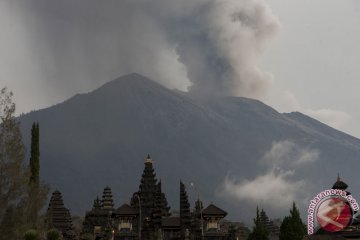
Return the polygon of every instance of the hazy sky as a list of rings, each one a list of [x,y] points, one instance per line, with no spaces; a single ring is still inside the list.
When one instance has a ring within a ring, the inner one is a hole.
[[[261,67],[265,70],[272,72],[274,79],[273,87],[266,101],[279,110],[284,111],[300,110],[312,116],[341,129],[360,138],[360,118],[359,105],[360,97],[358,90],[360,85],[359,78],[358,63],[360,59],[360,48],[358,44],[360,40],[360,17],[358,13],[360,9],[360,2],[355,0],[348,0],[344,1],[334,0],[325,1],[315,0],[287,1],[283,0],[268,0],[274,14],[278,16],[282,26],[261,57]]]
[[[357,67],[360,57],[360,14],[360,2],[355,0],[221,0],[175,0],[171,1],[153,0],[108,0],[104,1],[90,0],[1,0],[0,5],[0,67],[0,87],[6,86],[14,92],[19,113],[41,108],[63,101],[77,93],[90,91],[113,79],[130,72],[139,72],[170,87],[186,90],[189,86],[192,91],[246,96],[260,99],[282,112],[301,111],[322,121],[360,138],[360,113],[358,109],[360,98],[358,91],[360,83],[356,80],[360,74]]]

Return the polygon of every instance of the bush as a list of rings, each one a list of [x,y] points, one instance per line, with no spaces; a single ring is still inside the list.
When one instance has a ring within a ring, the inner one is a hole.
[[[24,234],[24,240],[38,240],[39,238],[37,231],[33,229],[29,230]]]
[[[50,229],[47,234],[47,240],[62,240],[62,234],[59,230],[52,228],[54,229]]]

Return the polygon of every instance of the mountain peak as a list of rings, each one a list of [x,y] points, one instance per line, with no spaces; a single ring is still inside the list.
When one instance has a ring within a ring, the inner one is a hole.
[[[156,82],[140,74],[136,73],[129,73],[131,74],[124,75],[106,83],[104,86],[107,85],[112,85],[110,86],[116,85],[120,85],[118,84],[125,85],[130,85],[128,84],[135,85],[146,85],[150,84],[161,85]]]
[[[126,95],[134,93],[141,94],[146,94],[152,92],[152,93],[163,94],[170,91],[169,89],[158,83],[140,74],[136,73],[132,73],[125,75],[110,81],[106,83],[102,86],[93,92],[97,94],[112,95],[122,95],[120,94]]]
[[[120,77],[114,80],[115,81],[125,81],[125,82],[127,81],[132,82],[136,81],[138,82],[149,81],[153,81],[148,78],[140,74],[134,72],[134,73],[127,74]]]

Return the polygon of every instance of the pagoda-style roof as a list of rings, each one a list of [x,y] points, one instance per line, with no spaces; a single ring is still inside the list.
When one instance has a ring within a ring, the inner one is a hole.
[[[71,216],[69,211],[64,205],[61,193],[57,190],[55,190],[52,194],[47,212],[48,220],[48,227],[51,228],[55,228],[62,232],[62,233],[64,240],[72,240],[76,237],[75,236],[73,229],[72,221]]]
[[[273,234],[278,236],[280,233],[280,227],[275,225],[268,217],[265,211],[262,209],[260,213],[260,220],[265,227],[269,234]]]
[[[162,218],[162,227],[167,228],[180,228],[180,217],[166,217]]]
[[[345,190],[348,186],[346,183],[340,180],[341,181],[336,181],[333,186],[332,189],[338,189]]]
[[[348,188],[348,186],[345,182],[341,181],[339,174],[338,175],[337,180],[334,184],[332,188],[333,189],[337,189],[344,190]]]
[[[224,216],[224,218],[227,214],[227,212],[226,212],[213,204],[210,204],[209,206],[202,211],[202,215],[207,215],[220,216]]]
[[[86,211],[86,216],[89,217],[99,217],[97,218],[103,217],[107,218],[109,216],[109,212],[107,210],[103,209],[93,209],[89,211]]]
[[[123,205],[116,209],[114,213],[113,214],[113,215],[130,216],[134,216],[138,214],[137,210],[132,207],[131,206],[127,204],[123,204]]]
[[[103,194],[101,202],[102,208],[109,211],[113,211],[114,207],[114,205],[112,197],[112,192],[110,187],[108,186],[106,186],[103,191]]]

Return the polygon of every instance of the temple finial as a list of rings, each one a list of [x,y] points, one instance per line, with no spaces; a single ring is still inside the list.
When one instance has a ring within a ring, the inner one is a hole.
[[[145,163],[152,163],[152,158],[151,160],[150,154],[148,154],[146,160],[145,158]]]
[[[337,177],[337,181],[340,181],[341,180],[339,172],[338,171]]]

